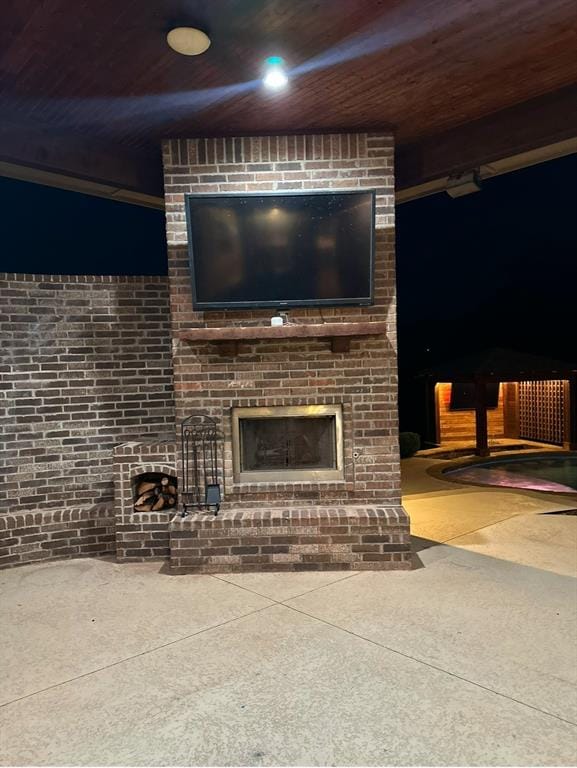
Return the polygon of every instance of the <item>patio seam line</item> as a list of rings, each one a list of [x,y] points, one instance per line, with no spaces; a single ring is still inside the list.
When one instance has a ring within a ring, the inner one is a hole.
[[[216,629],[243,618],[268,609],[276,605],[284,605],[284,603],[222,578],[214,574],[209,574],[210,577],[234,587],[239,588],[249,593],[270,601],[271,604],[226,621],[207,627],[196,632],[134,655],[126,657],[110,664],[92,670],[72,678],[67,679],[17,698],[0,704],[0,709],[22,700],[75,681],[131,660],[170,646],[182,641],[211,630]],[[361,572],[355,572],[342,577],[286,599],[295,599],[333,584],[358,576]]]
[[[347,575],[330,582],[326,583],[305,591],[297,595],[285,598],[285,601],[280,601],[263,594],[244,586],[236,584],[236,583],[223,578],[217,574],[210,574],[211,577],[240,588],[250,593],[270,600],[275,604],[280,605],[284,605],[286,600],[290,600],[295,599],[348,579],[361,575],[361,572],[357,571],[358,572],[347,574]]]
[[[0,704],[0,709],[28,698],[105,670],[131,660],[154,652],[201,634],[268,609],[276,605],[284,605],[284,603],[219,577],[213,574],[209,574],[210,577],[270,601],[269,605],[263,607],[226,621],[205,628],[191,634],[124,658],[105,666],[97,668],[72,678],[67,679],[17,698]],[[358,576],[361,572],[355,572],[338,579],[286,599],[293,599],[342,581]]]
[[[450,676],[463,682],[474,686],[493,694],[538,712],[546,716],[551,717],[574,727],[577,727],[577,723],[513,697],[490,688],[482,684],[461,676],[455,673],[419,658],[410,655],[347,629],[341,626],[285,603],[280,603],[286,608],[318,621],[366,642],[415,662],[423,665]]]
[[[132,655],[111,663],[76,676],[24,695],[0,704],[0,709],[42,693],[76,681],[106,670],[140,657],[145,656],[207,632],[227,625],[234,622],[261,612],[278,604],[271,600],[271,604],[219,623],[199,630],[190,634],[160,645]]]
[[[428,540],[432,542],[430,546],[424,547],[418,551],[412,553],[418,556],[418,552],[426,550],[435,546],[442,546],[449,542],[493,526],[514,518],[522,516],[526,514],[521,512],[487,524],[475,529],[469,530],[446,539],[439,541]],[[414,535],[415,538],[426,538],[416,535],[418,534],[411,534],[411,539]],[[544,513],[536,513],[540,515]]]
[[[506,699],[577,728],[577,723],[500,692],[421,659],[417,658],[364,636],[288,604],[289,601],[348,579],[361,575],[360,571],[288,598],[284,601],[278,601],[249,589],[220,578],[210,573],[211,577],[270,601],[270,604],[220,623],[202,629],[188,635],[141,652],[66,680],[54,684],[1,704],[0,709],[31,697],[106,670],[136,658],[147,655],[180,642],[221,627],[247,617],[267,610],[276,605],[280,605],[366,642],[415,662],[423,665]],[[444,542],[440,542],[437,546],[442,546]]]
[[[434,547],[435,546],[442,546],[456,540],[471,534],[502,523],[509,520],[519,517],[523,517],[534,513],[527,513],[519,512],[501,520],[497,520],[493,522],[475,529],[468,531],[438,542],[433,541],[431,545],[423,548],[418,551],[424,551]],[[557,510],[559,511],[547,512],[537,512],[533,514],[536,516],[551,514],[563,514],[570,510]],[[504,562],[514,562],[505,560]],[[418,538],[424,538],[421,537],[414,535]],[[418,552],[412,553],[418,555]]]
[[[471,534],[516,518],[534,514],[535,516],[549,514],[562,514],[568,510],[558,510],[560,511],[548,512],[538,512],[532,513],[520,512],[492,522],[475,529],[469,530],[446,539],[440,541],[428,540],[432,542],[430,546],[424,547],[413,554],[418,555],[418,552],[426,550],[435,546],[442,546],[447,543]],[[427,537],[420,536],[417,534],[411,534],[411,539],[412,537],[424,539]]]

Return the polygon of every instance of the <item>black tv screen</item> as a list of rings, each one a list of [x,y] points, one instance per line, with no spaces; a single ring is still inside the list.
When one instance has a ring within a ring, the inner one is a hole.
[[[451,389],[450,410],[470,410],[475,408],[475,385],[471,383],[453,383]],[[499,382],[490,382],[486,384],[486,408],[493,409],[498,407],[499,393]]]
[[[334,192],[197,195],[186,195],[186,207],[194,308],[201,309],[268,307],[275,308],[318,305],[367,305],[373,302],[373,273],[375,192],[364,191]]]

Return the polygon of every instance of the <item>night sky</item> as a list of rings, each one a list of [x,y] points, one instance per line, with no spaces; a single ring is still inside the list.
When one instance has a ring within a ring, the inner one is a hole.
[[[509,347],[564,358],[577,357],[574,337],[577,294],[577,156],[573,155],[485,181],[481,192],[458,199],[439,194],[397,206],[397,263],[400,351],[405,366],[426,364],[427,357],[435,362],[489,346]]]
[[[167,260],[164,217],[163,210],[152,209],[40,185],[0,177],[0,271],[51,274],[93,274],[97,275],[132,274],[167,274]]]
[[[492,346],[500,346],[572,360],[577,360],[577,156],[573,155],[485,181],[482,192],[454,200],[444,193],[403,204],[397,208],[397,255],[401,428],[420,430],[414,374],[428,365]],[[0,177],[1,233],[0,271],[75,274],[167,274],[167,265],[163,212]]]

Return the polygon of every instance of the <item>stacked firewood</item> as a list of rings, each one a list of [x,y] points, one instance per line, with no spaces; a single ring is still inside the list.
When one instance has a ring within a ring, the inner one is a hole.
[[[146,512],[163,510],[167,510],[176,506],[177,496],[177,490],[173,480],[167,476],[158,475],[158,479],[147,480],[143,480],[136,485],[136,500],[134,505],[134,509],[139,512]]]

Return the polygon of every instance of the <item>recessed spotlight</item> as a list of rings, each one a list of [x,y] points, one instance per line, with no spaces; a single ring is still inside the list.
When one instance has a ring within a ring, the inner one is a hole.
[[[170,30],[167,35],[167,41],[169,46],[175,51],[183,55],[192,56],[203,54],[209,48],[211,41],[207,34],[199,29],[190,27],[178,27]]]
[[[268,88],[272,90],[279,90],[285,87],[288,83],[288,77],[284,68],[284,62],[282,58],[277,56],[273,56],[268,58],[265,63],[265,72],[263,78],[263,84]]]

